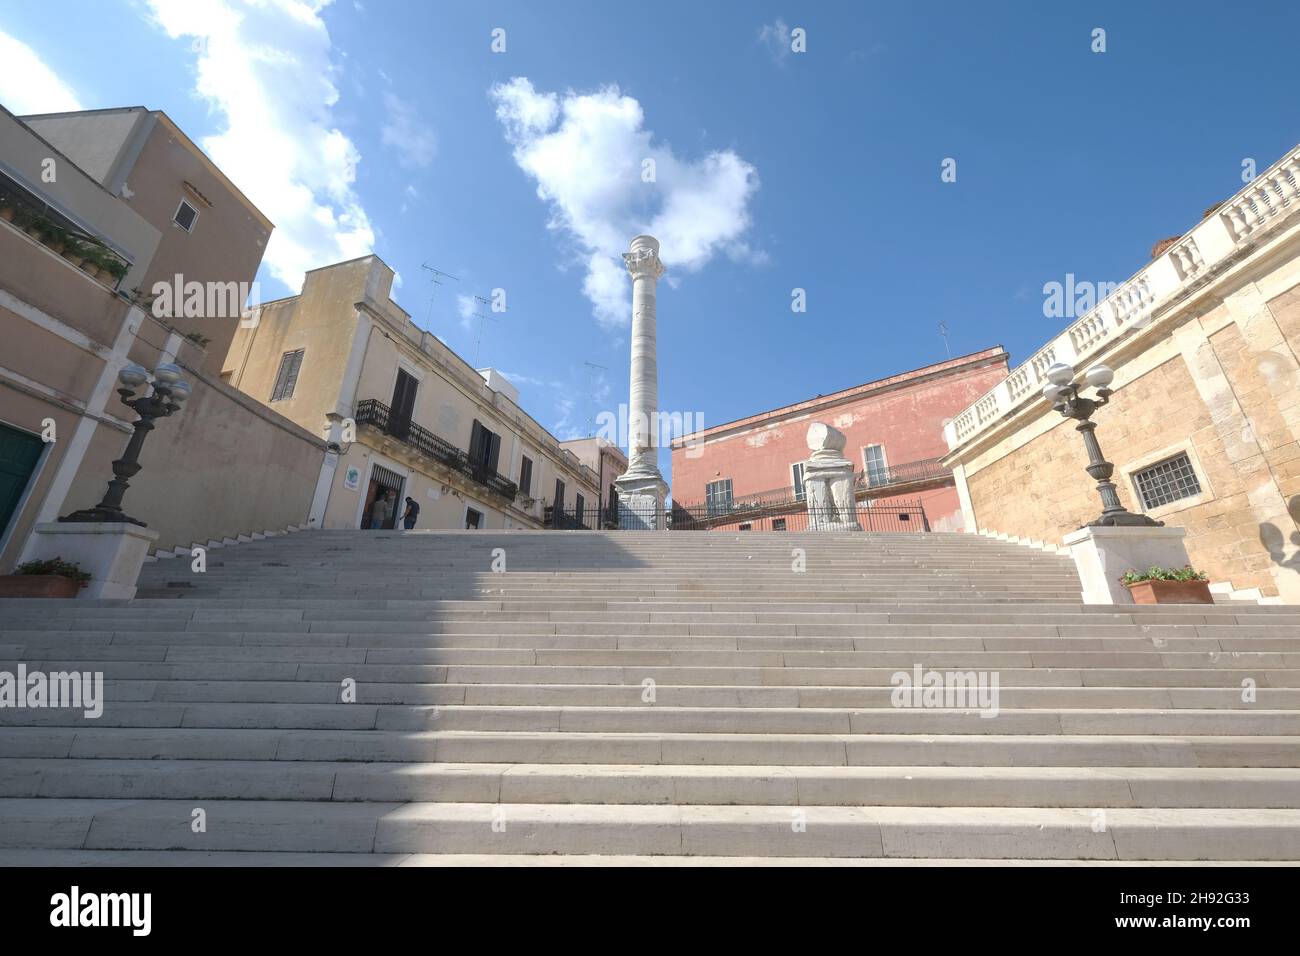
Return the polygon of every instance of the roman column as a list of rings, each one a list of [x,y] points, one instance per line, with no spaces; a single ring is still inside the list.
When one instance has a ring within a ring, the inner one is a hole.
[[[631,530],[659,530],[666,527],[664,509],[668,488],[658,468],[658,415],[656,337],[656,284],[665,271],[659,257],[659,242],[651,236],[642,235],[634,238],[624,259],[633,281],[630,386],[628,418],[628,468],[615,483],[619,493],[619,528]]]

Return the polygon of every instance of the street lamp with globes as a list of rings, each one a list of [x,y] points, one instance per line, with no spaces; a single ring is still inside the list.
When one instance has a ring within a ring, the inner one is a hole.
[[[1105,460],[1095,434],[1096,425],[1090,419],[1097,409],[1107,404],[1112,393],[1108,387],[1114,378],[1113,370],[1102,364],[1094,365],[1083,374],[1082,381],[1076,382],[1076,369],[1064,363],[1055,363],[1047,371],[1048,384],[1043,387],[1042,393],[1063,416],[1077,421],[1076,430],[1082,434],[1090,462],[1085,471],[1097,482],[1097,489],[1103,502],[1103,512],[1097,520],[1089,522],[1087,526],[1162,526],[1163,522],[1154,520],[1145,515],[1132,513],[1123,507],[1118,495],[1116,485],[1110,480],[1114,470],[1113,464]],[[1089,387],[1096,388],[1095,398],[1083,398],[1080,392]]]
[[[57,519],[61,522],[126,522],[146,527],[144,522],[126,515],[121,508],[122,499],[129,485],[128,480],[140,471],[139,455],[148,432],[152,430],[156,419],[173,415],[190,396],[192,387],[182,379],[182,370],[174,364],[162,363],[153,371],[152,394],[136,398],[136,390],[150,382],[150,373],[136,363],[129,363],[119,371],[118,377],[122,387],[118,389],[124,404],[136,411],[140,417],[134,424],[134,431],[122,457],[112,463],[114,475],[101,502],[93,508],[83,509]]]

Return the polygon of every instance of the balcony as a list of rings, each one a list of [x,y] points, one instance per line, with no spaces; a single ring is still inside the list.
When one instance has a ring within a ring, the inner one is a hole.
[[[87,231],[12,178],[0,171],[0,219],[63,258],[112,291],[116,291],[118,284],[131,268],[128,260],[109,247],[103,238]]]
[[[682,526],[712,527],[807,512],[808,505],[803,491],[791,486],[742,496],[734,499],[715,499],[705,502],[683,503],[673,502],[673,512]],[[859,501],[910,494],[955,484],[952,472],[935,457],[858,473],[854,477],[854,497]]]
[[[416,452],[441,464],[479,484],[510,502],[514,501],[518,492],[517,485],[503,476],[471,461],[467,453],[413,422],[393,415],[389,407],[374,399],[367,399],[358,404],[355,420],[358,425],[369,425],[407,445]]]

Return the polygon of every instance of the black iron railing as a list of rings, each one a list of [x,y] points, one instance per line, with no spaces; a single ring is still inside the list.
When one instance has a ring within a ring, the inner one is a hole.
[[[586,505],[580,510],[570,507],[558,511],[551,505],[544,506],[543,528],[558,530],[589,530],[616,529],[618,525],[618,512],[607,505]]]
[[[838,521],[840,516],[831,509],[810,509],[801,504],[797,506],[757,508],[737,511],[722,515],[710,512],[708,506],[685,506],[674,504],[670,513],[669,527],[674,530],[756,531],[797,532],[818,530],[819,526]],[[856,505],[857,524],[865,531],[926,532],[931,530],[921,501],[878,504],[862,501]]]
[[[921,482],[936,482],[951,481],[951,470],[943,466],[937,457],[856,473],[854,477],[855,497],[860,498],[878,497],[881,490]],[[681,506],[689,510],[706,509],[708,514],[714,517],[801,503],[805,500],[803,493],[792,486],[744,495],[728,500],[724,499],[705,502],[691,502]]]
[[[472,461],[467,453],[407,418],[393,414],[390,408],[377,400],[367,399],[358,403],[355,420],[358,425],[370,425],[408,445],[418,452],[468,477],[510,501],[514,500],[518,492],[517,484],[494,471]]]

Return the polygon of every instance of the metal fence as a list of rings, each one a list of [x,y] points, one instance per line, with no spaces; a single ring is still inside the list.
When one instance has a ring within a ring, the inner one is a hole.
[[[618,520],[617,511],[605,505],[586,505],[581,509],[570,507],[557,511],[553,506],[547,504],[544,508],[543,528],[555,530],[605,530],[618,528]]]

